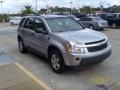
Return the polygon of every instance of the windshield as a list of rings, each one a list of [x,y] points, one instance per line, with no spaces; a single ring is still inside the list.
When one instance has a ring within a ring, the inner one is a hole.
[[[71,31],[80,30],[84,28],[78,23],[78,22],[73,19],[69,17],[58,17],[56,18],[47,18],[46,21],[48,25],[52,32],[62,32]]]

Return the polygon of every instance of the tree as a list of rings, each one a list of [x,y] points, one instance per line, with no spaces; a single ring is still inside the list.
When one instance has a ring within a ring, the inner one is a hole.
[[[35,13],[34,10],[33,10],[31,5],[29,5],[25,6],[26,7],[22,10],[21,11],[21,15],[24,15],[31,14]]]
[[[0,14],[0,22],[8,22],[8,18],[9,18],[7,14]]]
[[[37,12],[41,14],[46,14],[47,9],[41,8],[40,11]]]
[[[92,9],[90,6],[82,6],[84,7],[80,8],[80,11],[85,13],[90,14]]]

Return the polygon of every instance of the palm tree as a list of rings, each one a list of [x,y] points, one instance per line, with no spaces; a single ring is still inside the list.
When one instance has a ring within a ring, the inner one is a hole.
[[[22,10],[21,11],[21,15],[24,15],[31,14],[35,13],[33,10],[31,5],[29,5],[25,6],[26,7]]]

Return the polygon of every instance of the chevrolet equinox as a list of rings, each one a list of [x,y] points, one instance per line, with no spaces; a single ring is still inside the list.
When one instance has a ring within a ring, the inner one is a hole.
[[[22,19],[19,25],[18,30],[18,38],[19,48],[22,54],[23,53],[27,53],[28,50],[31,50],[47,58],[48,58],[49,61],[52,68],[54,72],[58,73],[62,73],[65,69],[67,66],[74,67],[96,64],[97,64],[103,61],[108,57],[111,55],[111,45],[106,35],[97,31],[96,31],[89,29],[86,28],[73,18],[67,16],[57,15],[42,15],[38,16],[27,16]]]

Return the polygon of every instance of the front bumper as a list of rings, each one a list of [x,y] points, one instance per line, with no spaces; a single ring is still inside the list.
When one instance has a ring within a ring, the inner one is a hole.
[[[101,29],[108,28],[108,25],[99,25],[98,28]]]
[[[96,56],[90,57],[86,57],[82,58],[81,63],[80,61],[80,66],[85,66],[99,63],[103,61],[111,55],[112,51],[111,51],[107,52],[107,53]]]
[[[112,52],[111,45],[108,45],[106,49],[95,52],[91,52],[86,54],[74,54],[66,55],[66,65],[69,66],[84,66],[94,64],[96,64],[103,61],[108,57],[110,56]]]

